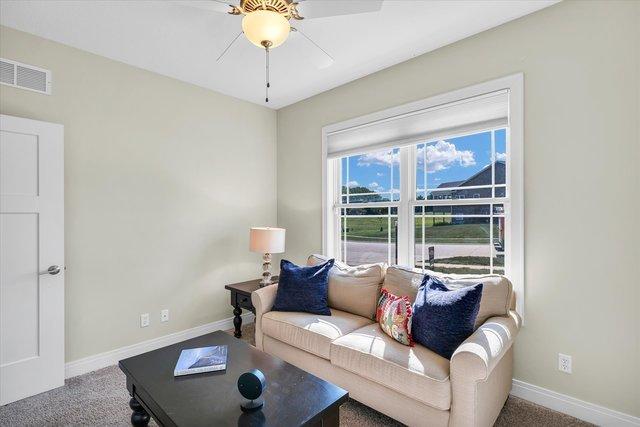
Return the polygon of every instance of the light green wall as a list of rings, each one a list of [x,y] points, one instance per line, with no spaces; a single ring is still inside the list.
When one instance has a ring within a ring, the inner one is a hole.
[[[517,379],[634,415],[640,415],[640,246],[640,142],[639,138],[640,52],[640,2],[567,1],[321,94],[278,111],[278,224],[287,229],[287,258],[301,262],[308,253],[321,251],[321,127],[330,124],[517,72],[525,73],[525,213],[526,323],[517,340],[515,375]],[[573,375],[557,371],[557,353],[573,355]]]
[[[517,340],[515,376],[521,380],[634,415],[640,416],[640,246],[640,137],[640,2],[565,2],[277,111],[277,182],[276,186],[276,112],[4,27],[0,28],[0,56],[53,70],[53,95],[47,96],[0,86],[1,113],[65,124],[66,296],[66,357],[69,361],[231,316],[224,283],[258,275],[259,256],[247,252],[247,229],[254,224],[275,224],[277,188],[277,223],[287,228],[287,257],[301,262],[308,253],[321,251],[321,126],[517,72],[525,75],[525,212],[526,324]],[[558,351],[573,355],[574,373],[568,376],[556,370]],[[152,326],[140,330],[138,315],[151,312]],[[171,309],[171,322],[159,323],[159,310]]]
[[[0,85],[0,112],[65,125],[66,329],[66,361],[70,361],[232,316],[225,283],[259,276],[261,257],[248,251],[248,228],[255,225],[276,224],[276,179],[274,169],[276,150],[276,113],[271,110],[4,27],[0,29],[0,56],[53,70],[53,94],[48,96]],[[139,329],[139,313],[151,313],[151,326]],[[170,308],[170,322],[160,324],[159,317],[161,308]]]

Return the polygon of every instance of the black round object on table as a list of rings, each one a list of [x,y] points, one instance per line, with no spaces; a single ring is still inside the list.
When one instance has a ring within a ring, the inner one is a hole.
[[[254,369],[242,374],[238,379],[237,385],[240,394],[248,400],[241,404],[241,409],[247,412],[261,409],[265,402],[260,397],[266,388],[266,379],[263,373],[259,369]]]

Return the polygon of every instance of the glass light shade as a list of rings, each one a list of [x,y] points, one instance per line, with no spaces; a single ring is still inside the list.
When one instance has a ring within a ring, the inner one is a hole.
[[[242,23],[242,28],[247,39],[257,46],[265,48],[261,42],[266,41],[271,43],[270,48],[276,47],[283,43],[287,38],[290,32],[290,25],[287,19],[279,13],[267,10],[257,10],[244,16]]]

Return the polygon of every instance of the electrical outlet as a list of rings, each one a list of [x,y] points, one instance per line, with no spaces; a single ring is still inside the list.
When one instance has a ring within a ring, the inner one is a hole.
[[[169,321],[169,311],[168,309],[164,309],[162,310],[161,311],[161,317],[160,315],[161,322],[165,322]]]
[[[573,373],[572,372],[572,358],[571,356],[559,353],[558,356],[558,369],[562,372],[569,374]]]
[[[150,320],[149,313],[145,313],[140,315],[140,327],[143,328],[149,326]]]

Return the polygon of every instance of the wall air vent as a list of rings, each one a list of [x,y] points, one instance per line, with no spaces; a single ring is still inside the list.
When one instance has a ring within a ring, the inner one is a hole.
[[[51,94],[51,71],[40,68],[30,65],[2,58],[0,58],[0,83],[10,86],[46,94]]]

